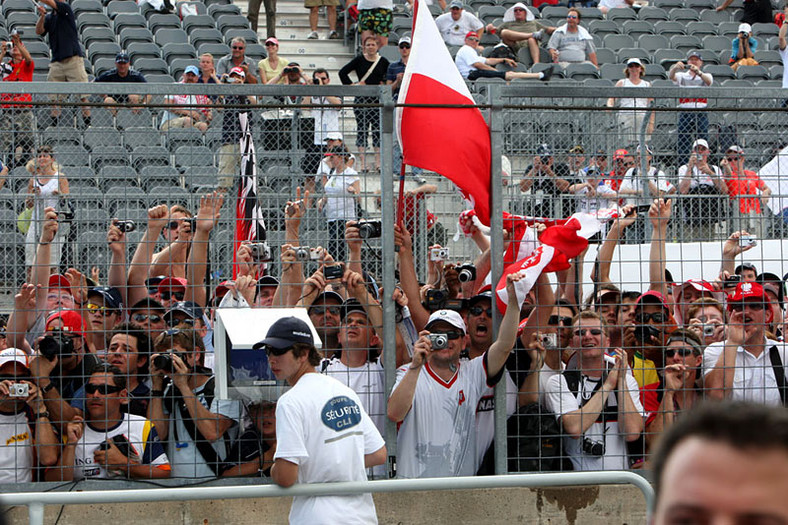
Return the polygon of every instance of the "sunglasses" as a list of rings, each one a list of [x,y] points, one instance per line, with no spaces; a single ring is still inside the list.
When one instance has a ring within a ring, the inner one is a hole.
[[[656,312],[651,314],[647,313],[642,313],[637,317],[639,324],[645,324],[652,320],[656,323],[665,323],[668,319],[668,315],[662,312]]]
[[[290,351],[293,347],[289,347],[282,349],[280,349],[269,346],[265,346],[264,349],[268,357],[273,356],[279,357],[284,355]]]
[[[173,317],[169,320],[168,324],[170,327],[174,327],[183,324],[194,326],[195,322],[195,320],[190,318],[178,319]]]
[[[174,297],[177,301],[181,301],[184,299],[185,293],[186,292],[171,292],[163,291],[165,292],[161,292],[160,296],[162,300],[167,301]]]
[[[104,384],[98,385],[90,383],[85,384],[85,392],[92,395],[98,392],[102,395],[107,395],[119,392],[123,389],[121,387]]]
[[[467,40],[474,41],[479,41],[479,39],[474,37],[470,37],[466,39],[469,39]]]
[[[576,19],[579,17],[576,15],[567,15],[567,19]]]
[[[411,45],[406,43],[402,43],[404,44],[399,44],[399,48],[402,49],[410,49],[411,47]]]
[[[589,333],[594,336],[598,336],[602,335],[603,331],[600,329],[577,329],[574,331],[574,335],[578,337],[581,337],[586,334]]]
[[[317,315],[324,315],[328,313],[332,315],[340,315],[340,306],[316,306],[311,308],[310,313],[313,313]]]
[[[277,46],[278,44],[272,42],[268,42],[264,44],[265,46],[266,47]],[[239,49],[244,49],[242,48],[236,48]]]
[[[485,313],[488,317],[492,318],[492,308],[486,308],[486,309],[479,306],[474,306],[469,309],[469,313],[474,316],[479,316],[483,313]]]
[[[681,357],[686,357],[691,355],[695,352],[692,348],[688,348],[668,348],[664,350],[665,357],[672,358],[677,354]]]
[[[152,323],[156,323],[161,321],[162,317],[158,315],[134,314],[132,317],[133,320],[137,322],[142,322],[149,321]]]
[[[242,46],[232,46],[232,49],[237,50],[243,50],[246,48]]]
[[[431,332],[431,334],[440,334],[444,335],[450,340],[455,340],[461,338],[463,335],[463,333],[458,331],[448,331],[446,332]]]
[[[98,313],[105,317],[112,316],[116,311],[105,306],[97,305],[93,303],[87,303],[86,306],[87,310],[92,314]]]
[[[765,304],[760,302],[740,302],[738,303],[729,303],[728,307],[731,311],[738,312],[743,311],[745,307],[749,307],[751,310],[760,311],[765,308]]]
[[[572,317],[561,316],[555,315],[551,315],[548,320],[548,325],[552,326],[556,326],[562,324],[565,326],[571,325],[572,321]]]

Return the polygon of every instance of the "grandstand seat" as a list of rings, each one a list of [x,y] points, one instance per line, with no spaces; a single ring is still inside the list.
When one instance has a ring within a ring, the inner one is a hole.
[[[63,164],[78,166],[90,166],[90,159],[88,151],[80,145],[59,144],[54,150],[56,158]]]
[[[583,81],[584,86],[593,88],[598,89],[605,89],[614,87],[615,82],[609,79],[605,78],[595,78],[597,79],[590,78]]]
[[[608,63],[600,65],[600,76],[602,79],[606,79],[610,80],[614,82],[625,77],[624,72],[625,66],[619,63]]]
[[[241,15],[221,15],[216,20],[216,28],[224,34],[225,34],[228,29],[249,29],[249,23],[248,19]]]
[[[168,43],[161,47],[162,57],[168,64],[171,64],[173,59],[180,58],[184,58],[193,59],[197,58],[197,51],[190,43]]]
[[[66,175],[69,181],[70,189],[77,185],[93,188],[97,188],[96,174],[89,166],[63,166],[62,170]]]
[[[701,38],[708,35],[717,35],[717,26],[711,22],[699,21],[695,21],[687,23],[686,28],[686,33]]]
[[[106,146],[96,150],[91,153],[91,165],[95,171],[100,171],[102,167],[110,165],[119,166],[127,166],[129,163],[129,152],[123,146],[118,145],[114,146]]]
[[[150,196],[154,193],[150,191],[151,187],[166,185],[180,185],[181,174],[175,167],[169,166],[145,166],[140,169],[140,179],[141,185]],[[215,169],[214,170],[214,181],[216,180]]]
[[[71,8],[77,18],[81,13],[90,12],[103,13],[104,9],[101,3],[97,0],[74,0],[71,4]]]
[[[147,26],[155,35],[159,29],[182,29],[180,18],[174,14],[154,14],[148,19]]]
[[[114,116],[109,109],[109,108],[102,105],[97,107],[92,108],[91,113],[91,123],[93,126],[106,127],[114,127]]]
[[[494,19],[499,17],[503,17],[507,9],[504,5],[487,5],[479,8],[477,13],[477,17],[481,20],[487,23],[491,23]]]
[[[766,80],[770,78],[770,74],[766,67],[760,65],[750,66],[742,65],[737,68],[736,73],[736,79],[745,79],[758,80],[762,79]]]
[[[661,21],[669,20],[669,16],[668,12],[661,8],[649,6],[644,6],[638,13],[638,18],[641,20],[650,21],[654,23]]]
[[[82,135],[80,131],[73,127],[65,126],[51,126],[44,131],[42,137],[43,143],[55,147],[58,145],[72,145],[77,146],[82,144]]]
[[[181,16],[183,8],[187,6],[191,9],[193,9],[196,14],[183,16],[184,20],[192,16],[208,16],[207,6],[201,1],[186,0],[182,1],[178,1],[175,6],[175,13]]]
[[[686,26],[680,22],[662,20],[654,23],[655,34],[658,34],[667,37],[674,35],[681,35],[686,34]]]
[[[776,67],[780,67],[781,71],[780,72],[780,79],[773,78],[768,80],[761,80],[755,83],[757,87],[770,88],[782,88],[782,79],[781,81],[782,73],[782,66],[773,66]]]
[[[212,166],[193,166],[184,172],[184,181],[188,188],[195,189],[202,186],[217,186],[218,172],[216,168]]]
[[[95,42],[108,42],[115,43],[115,34],[112,29],[104,27],[91,27],[84,29],[81,34],[81,39],[84,46],[89,49],[90,46]]]
[[[685,0],[685,7],[693,9],[699,12],[699,13],[705,10],[716,9],[716,2],[713,0]]]
[[[772,36],[777,36],[779,32],[779,29],[777,25],[773,23],[756,23],[752,25],[752,35],[758,38],[764,38]]]
[[[668,79],[667,74],[665,70],[662,65],[658,64],[645,64],[645,73],[644,78],[650,82],[659,79]]]
[[[637,14],[635,10],[627,7],[628,8],[612,8],[608,11],[607,16],[607,20],[621,22],[628,20],[633,20],[637,19]]]
[[[208,15],[191,15],[184,18],[182,24],[185,31],[190,34],[192,30],[199,28],[215,28],[215,20]]]
[[[543,19],[565,19],[568,12],[568,8],[563,6],[547,5],[542,8],[541,15]]]
[[[783,76],[784,66],[782,65],[774,65],[769,68],[770,74],[771,79],[779,79],[781,80]]]
[[[391,63],[395,62],[400,59],[398,48],[395,44],[384,46],[378,49],[380,56],[387,59]],[[488,49],[491,51],[493,50],[489,47],[484,50],[487,53]]]
[[[154,36],[154,40],[159,46],[163,46],[168,43],[189,43],[189,38],[186,32],[181,29],[166,28],[157,30]]]
[[[620,49],[617,53],[617,59],[618,63],[624,64],[628,59],[633,58],[638,58],[644,63],[651,63],[652,58],[650,53],[646,50],[639,48],[636,47],[632,48],[624,48]]]
[[[700,21],[707,21],[717,25],[731,20],[731,15],[729,10],[720,11],[716,11],[716,9],[708,9],[700,12]]]
[[[112,26],[109,18],[103,13],[84,13],[76,20],[78,31],[81,33],[86,27],[106,27],[111,28]]]
[[[649,5],[653,4],[656,7],[667,9],[679,8],[684,7],[684,0],[655,0]]]
[[[730,22],[724,22],[718,25],[718,35],[725,36],[731,39],[735,38],[738,34],[738,28],[741,23],[732,21]]]
[[[124,109],[119,110],[116,117],[118,129],[119,128],[124,130],[133,127],[151,127],[152,123],[152,113],[146,108],[139,109],[135,112],[130,109]],[[151,137],[149,137],[150,142]]]
[[[108,146],[116,146],[122,143],[122,136],[119,131],[112,127],[105,127],[91,126],[83,132],[83,143],[85,147],[92,151]]]
[[[580,81],[590,78],[599,78],[599,71],[595,65],[587,63],[578,63],[580,64],[571,63],[564,69],[564,77]]]
[[[604,48],[597,48],[597,60],[598,64],[607,64],[616,62],[616,55],[614,51],[610,49]]]
[[[189,41],[194,47],[199,49],[202,44],[207,43],[224,43],[223,35],[216,29],[203,29],[199,28],[192,31],[189,36]]]
[[[88,48],[88,57],[91,63],[95,63],[98,58],[108,58],[114,61],[115,57],[121,50],[120,46],[113,42],[95,42],[92,46]]]
[[[412,28],[413,21],[412,18],[397,18],[393,20],[393,25],[392,29],[397,32],[401,35],[405,32],[410,31]]]
[[[724,36],[720,36],[706,35],[702,40],[702,47],[705,49],[709,49],[717,52],[718,53],[724,51],[730,52],[732,47],[732,43],[730,38]]]
[[[237,37],[241,37],[245,39],[247,45],[251,43],[258,43],[258,37],[256,32],[251,29],[229,28],[224,33],[224,41],[229,44],[233,39]]]
[[[8,18],[11,13],[20,12],[28,12],[35,13],[35,4],[29,0],[4,0],[2,4],[1,11],[4,18]]]
[[[123,220],[132,220],[139,226],[147,224],[147,211],[149,199],[145,199],[145,197],[135,197],[135,202],[127,205],[121,201],[119,202],[113,200],[113,204],[117,203],[113,215]]]
[[[152,33],[147,28],[129,27],[121,30],[119,37],[120,43],[122,48],[127,49],[130,44],[134,42],[155,42]]]
[[[152,74],[146,75],[146,80],[150,83],[172,83],[176,82],[175,78],[168,74],[156,73],[158,74]]]
[[[719,83],[726,79],[734,79],[736,75],[732,68],[727,65],[707,65],[702,69],[707,73],[712,75],[714,79],[714,84]]]
[[[749,79],[740,79],[729,79],[722,82],[721,85],[722,87],[745,88],[749,88],[754,86],[754,82]]]
[[[166,166],[170,165],[170,153],[162,146],[155,145],[151,146],[138,146],[132,151],[133,167],[139,172],[144,166]]]
[[[669,11],[670,20],[691,22],[692,21],[699,21],[699,13],[693,9],[687,8],[674,8]]]
[[[774,50],[759,50],[754,53],[754,59],[761,65],[768,68],[775,65],[782,65],[782,61],[779,52]]]
[[[110,19],[112,19],[121,14],[141,14],[138,6],[126,0],[113,0],[106,4],[105,12]]]
[[[727,63],[727,58],[730,54],[728,53],[719,54],[717,51],[706,49],[701,49],[696,51],[698,51],[705,65],[712,64],[719,64],[721,55],[724,59],[725,63]]]
[[[686,54],[679,50],[673,49],[661,49],[654,52],[653,58],[653,62],[662,65],[665,70],[666,70],[675,63],[686,59]]]
[[[130,57],[132,66],[138,58],[161,58],[161,48],[154,43],[150,42],[132,42],[126,50]]]
[[[239,7],[235,5],[229,4],[214,4],[206,3],[207,5],[208,15],[212,16],[214,19],[218,19],[219,16],[236,14],[234,15],[241,15],[242,13]]]
[[[49,58],[50,53],[49,47],[47,43],[40,41],[29,41],[24,43],[28,51],[32,56],[35,60],[36,57]]]
[[[256,62],[258,62],[267,56],[264,46],[261,44],[247,41],[245,51],[245,55]]]
[[[113,29],[117,35],[126,27],[145,28],[146,24],[145,18],[140,13],[122,13],[115,16],[112,23]]]
[[[616,50],[623,48],[635,48],[635,41],[632,37],[628,35],[618,34],[613,34],[611,35],[606,35],[603,39],[603,47],[611,49]]]
[[[139,58],[135,63],[135,68],[144,75],[151,73],[169,74],[169,66],[163,59],[155,58]]]
[[[608,34],[617,34],[621,33],[620,26],[615,21],[609,20],[593,20],[587,24],[588,32],[603,37]]]
[[[34,72],[48,72],[49,68],[50,60],[51,59],[42,57],[38,58],[34,61]]]
[[[124,128],[123,133],[123,144],[128,148],[132,150],[138,147],[145,146],[153,146],[162,144],[160,134],[157,129],[152,128],[150,119],[144,125],[130,126]]]
[[[103,191],[111,187],[120,185],[125,186],[138,185],[138,177],[137,173],[131,166],[125,165],[106,165],[100,169],[98,178],[99,186]]]
[[[655,33],[654,25],[650,21],[638,20],[625,21],[622,27],[623,33],[631,36],[637,40],[642,35],[650,35]]]
[[[210,53],[214,58],[215,61],[222,57],[231,53],[231,49],[229,45],[223,43],[211,42],[206,42],[201,44],[198,48],[198,55],[201,55],[205,53]]]
[[[180,80],[186,68],[191,65],[198,66],[199,62],[197,58],[176,58],[171,61],[169,68],[169,72],[172,77],[176,79]]]
[[[670,48],[677,49],[687,52],[691,50],[702,49],[702,44],[700,39],[694,36],[688,35],[675,35],[670,38]]]
[[[644,34],[639,37],[637,44],[638,47],[647,51],[652,52],[669,47],[669,42],[667,38],[661,35],[653,34]]]
[[[185,168],[193,166],[215,166],[214,152],[205,146],[180,146],[175,153],[175,165],[179,168]]]
[[[187,206],[196,196],[186,189],[178,185],[178,180],[171,181],[166,181],[172,184],[162,184],[150,187],[147,193],[152,199],[150,203],[158,203],[165,199],[168,205],[172,205],[177,203],[181,203]]]
[[[601,10],[595,7],[580,7],[579,10],[583,23],[587,23],[594,20],[601,20],[605,18],[605,17]]]

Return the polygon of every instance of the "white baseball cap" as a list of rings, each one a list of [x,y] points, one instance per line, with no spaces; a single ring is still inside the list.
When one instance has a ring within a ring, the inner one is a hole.
[[[0,367],[8,363],[12,362],[16,362],[22,364],[26,368],[28,368],[28,355],[23,351],[19,349],[15,348],[8,348],[0,352]]]
[[[335,140],[342,141],[343,137],[342,133],[338,132],[328,132],[325,137],[324,141],[331,140]]]
[[[738,32],[740,33],[744,32],[745,33],[751,34],[752,32],[752,28],[750,24],[746,23],[741,23],[738,28]]]
[[[698,146],[702,146],[706,148],[706,149],[710,149],[709,148],[708,142],[704,139],[698,139],[692,144],[692,149],[694,149]]]
[[[432,313],[429,318],[425,328],[428,330],[431,324],[441,321],[449,324],[456,328],[461,329],[463,333],[467,333],[466,325],[459,313],[453,310],[443,309],[444,310],[439,310]]]

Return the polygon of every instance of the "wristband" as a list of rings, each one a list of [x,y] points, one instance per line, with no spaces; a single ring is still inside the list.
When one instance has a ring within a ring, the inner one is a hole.
[[[50,382],[49,384],[42,388],[41,387],[41,391],[42,395],[44,395],[55,388],[55,387],[54,383]]]
[[[152,397],[163,397],[164,393],[164,390],[151,390],[150,392]]]
[[[48,411],[42,411],[44,412],[39,412],[36,417],[36,419],[45,418],[49,419],[50,415]]]

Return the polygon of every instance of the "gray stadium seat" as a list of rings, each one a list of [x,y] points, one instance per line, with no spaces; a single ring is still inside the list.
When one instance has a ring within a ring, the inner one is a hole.
[[[245,53],[246,56],[258,62],[264,58],[268,56],[263,45],[256,43],[247,41]]]
[[[169,72],[172,77],[180,81],[184,72],[187,67],[191,65],[198,66],[199,62],[198,58],[176,58],[171,61],[169,68]]]
[[[189,38],[185,31],[178,29],[166,28],[158,30],[155,34],[154,40],[158,45],[163,46],[168,43],[189,43]]]
[[[185,20],[193,16],[207,16],[207,6],[201,1],[178,1],[176,4],[176,14],[180,14],[182,8],[188,5],[190,9],[196,10],[196,15],[187,15],[182,18]]]
[[[152,33],[156,34],[158,29],[182,29],[180,18],[174,14],[155,14],[150,16],[147,25]]]
[[[115,43],[115,35],[112,29],[104,27],[90,27],[83,30],[81,34],[81,39],[84,46],[88,48],[95,42],[108,42]]]
[[[136,223],[138,228],[144,228],[147,223],[147,202],[143,200],[137,200],[136,206],[131,206],[123,205],[123,203],[119,203],[113,215],[119,219],[124,220],[132,220]]]
[[[209,15],[216,19],[220,16],[231,14],[242,15],[240,8],[238,6],[232,5],[213,4],[207,6],[208,12]]]
[[[617,63],[607,63],[605,64],[601,64],[600,69],[600,75],[602,79],[607,79],[612,81],[615,83],[616,81],[625,77],[624,72],[625,65]]]
[[[578,64],[569,64],[564,71],[564,77],[580,81],[591,78],[599,78],[599,71],[593,64],[583,63]]]
[[[134,113],[131,109],[120,109],[117,114],[117,126],[121,129],[127,129],[133,127],[148,127],[152,126],[152,115],[147,108],[143,108]]]
[[[218,180],[218,169],[212,166],[193,166],[186,169],[184,173],[184,180],[187,186],[193,190],[202,186],[209,186],[216,187]]]
[[[116,146],[122,143],[122,136],[120,132],[113,127],[102,127],[92,126],[83,132],[83,143],[85,147],[93,151],[109,146]]]
[[[669,11],[670,20],[679,21],[687,21],[685,22],[698,21],[699,19],[699,13],[693,9],[685,8],[674,8]]]
[[[89,154],[86,149],[81,146],[75,145],[68,145],[62,144],[54,148],[55,155],[59,162],[70,165],[79,166],[86,166],[90,165],[89,158]]]
[[[631,20],[624,22],[622,28],[624,33],[636,39],[642,35],[651,34],[655,33],[654,23],[646,20]]]
[[[38,19],[37,13],[29,12],[15,11],[6,16],[6,22],[5,26],[9,32],[15,29],[22,31],[25,33],[30,30],[27,28],[34,28]],[[27,29],[26,32],[22,29]]]
[[[669,47],[669,42],[667,38],[661,35],[654,34],[652,35],[645,34],[647,35],[641,35],[638,40],[638,47],[647,51],[652,52]]]
[[[644,78],[649,81],[653,81],[659,79],[668,79],[667,74],[665,70],[662,65],[658,64],[645,64],[645,73]]]
[[[684,0],[655,0],[652,2],[655,7],[666,9],[670,9],[678,7],[684,7]]]
[[[250,29],[230,28],[224,32],[224,41],[229,44],[234,38],[239,37],[244,38],[247,44],[252,43],[258,43],[258,38],[257,33]]]
[[[718,52],[713,50],[705,49],[701,49],[697,51],[699,52],[703,61],[705,65],[712,64],[720,64],[720,56],[724,57],[724,62],[727,63],[729,55],[728,51],[722,54],[722,55]]]
[[[693,21],[695,22],[689,22],[686,26],[687,30],[685,31],[689,34],[701,38],[708,35],[717,35],[717,25],[710,22],[700,21]]]
[[[585,23],[589,22],[593,20],[600,20],[604,19],[604,14],[598,8],[594,7],[580,7],[579,11],[581,15],[581,20]]]
[[[608,34],[617,34],[621,33],[619,24],[611,20],[593,20],[587,24],[588,32],[603,37]]]
[[[112,28],[111,23],[109,18],[104,13],[83,13],[76,21],[79,32],[83,31],[86,27],[105,27]]]
[[[170,155],[166,148],[162,146],[139,146],[134,149],[132,154],[133,166],[138,172],[145,166],[168,166],[170,163]]]
[[[777,79],[781,80],[783,76],[784,66],[782,65],[774,65],[769,68],[770,71],[770,75],[771,79]]]
[[[771,36],[777,36],[779,32],[779,29],[776,24],[772,23],[756,23],[752,25],[752,35],[758,38],[765,38]]]
[[[72,10],[77,17],[82,13],[86,12],[90,12],[103,13],[104,9],[101,3],[97,0],[74,0],[71,5]]]
[[[735,38],[738,34],[738,28],[741,23],[732,21],[730,22],[724,22],[718,25],[718,34],[724,36],[731,38]]]
[[[205,53],[209,53],[214,57],[214,61],[226,55],[231,53],[231,49],[229,45],[223,43],[213,42],[206,42],[201,44],[198,48],[198,54],[201,55]]]
[[[606,35],[603,39],[603,47],[611,49],[616,50],[623,48],[635,48],[635,40],[631,36],[627,35],[617,35],[613,34],[611,35]]]
[[[217,43],[221,44],[225,42],[222,33],[216,29],[194,29],[189,36],[189,40],[192,45],[199,49],[203,43]]]
[[[722,87],[748,88],[754,86],[754,82],[749,79],[740,79],[732,79],[726,80],[721,83]]]
[[[125,49],[133,42],[155,42],[152,33],[147,28],[127,27],[120,31],[119,38],[121,46]]]
[[[175,153],[175,165],[179,168],[187,168],[191,166],[215,166],[214,152],[205,146],[180,146]]]
[[[658,7],[647,6],[640,9],[638,13],[638,18],[641,20],[646,20],[651,21],[655,23],[661,20],[669,20],[669,16],[667,12],[663,9]]]
[[[600,65],[604,64],[615,63],[617,59],[614,51],[610,49],[604,48],[597,48],[597,61]]]
[[[160,133],[151,126],[151,122],[149,119],[143,126],[130,126],[125,128],[123,132],[123,142],[126,147],[132,150],[138,147],[147,146],[161,145]]]
[[[132,65],[134,65],[135,61],[140,58],[161,58],[161,48],[154,43],[150,42],[132,42],[126,50],[130,56]]]
[[[127,0],[111,0],[106,7],[106,14],[112,19],[121,14],[141,14],[139,8],[136,4],[133,4]]]
[[[144,166],[140,171],[140,179],[141,185],[149,195],[152,195],[150,188],[160,185],[180,185],[181,174],[176,168],[169,166]]]
[[[638,58],[644,63],[651,63],[651,54],[646,50],[640,48],[634,47],[636,48],[623,48],[618,51],[617,55],[617,59],[618,63],[624,64],[628,59],[633,58]]]
[[[477,17],[481,20],[486,23],[491,23],[494,19],[499,17],[503,17],[507,9],[504,5],[487,5],[479,8],[477,13]]]
[[[48,58],[37,58],[34,62],[34,71],[36,72],[47,73],[49,69],[50,59]]]
[[[1,10],[3,17],[7,18],[11,13],[18,12],[35,12],[36,4],[29,0],[4,0],[2,4]]]
[[[662,65],[665,70],[666,70],[675,63],[686,59],[686,54],[679,50],[671,49],[656,50],[653,56],[654,63]]]
[[[679,22],[662,20],[657,22],[654,24],[655,34],[657,34],[668,37],[668,38],[673,35],[681,35],[686,34],[686,26]]]
[[[135,69],[136,69],[145,75],[151,73],[158,73],[165,74],[169,73],[169,66],[163,59],[155,58],[140,58],[135,61]]]
[[[236,28],[239,29],[249,29],[250,25],[248,19],[241,15],[228,15],[220,15],[216,20],[216,26],[222,33],[226,33],[227,30]]]
[[[179,58],[197,59],[197,51],[190,43],[168,43],[161,47],[162,54],[162,58],[170,65],[174,59]]]
[[[129,27],[136,28],[146,28],[146,20],[140,13],[120,13],[113,20],[113,29],[117,35],[125,28]]]
[[[128,166],[130,157],[127,149],[117,144],[116,146],[106,146],[93,151],[90,156],[93,169],[98,172],[105,166]]]
[[[714,83],[716,84],[726,79],[735,79],[735,73],[730,66],[726,65],[707,65],[702,69],[706,72],[712,75],[714,79]]]
[[[707,21],[716,24],[727,22],[731,20],[730,10],[719,11],[719,12],[714,9],[708,9],[700,12],[700,21]]]
[[[675,35],[670,38],[670,48],[677,49],[687,52],[691,50],[702,49],[702,44],[699,38],[689,35]]]
[[[770,78],[770,74],[766,67],[761,65],[751,66],[742,65],[737,68],[736,73],[737,79],[761,80],[760,79],[766,80]]]
[[[613,8],[608,11],[607,16],[607,20],[619,21],[632,20],[636,19],[638,15],[633,8]]]
[[[186,32],[190,34],[192,30],[199,28],[215,28],[215,20],[208,15],[192,15],[184,18],[183,21],[183,28]]]
[[[66,175],[69,181],[70,191],[75,185],[81,185],[92,188],[97,188],[97,181],[95,172],[90,167],[84,166],[63,166],[62,170]]]
[[[92,46],[88,48],[88,57],[91,63],[95,63],[98,58],[109,58],[114,61],[115,56],[122,50],[119,45],[113,42],[95,42]]]
[[[98,176],[99,186],[104,190],[118,185],[127,186],[134,186],[138,184],[138,176],[136,171],[131,167],[127,165],[108,165],[102,167]]]
[[[174,83],[176,82],[175,78],[168,74],[151,74],[146,76],[146,80],[150,83]]]
[[[702,47],[705,49],[709,49],[717,52],[726,51],[730,52],[731,48],[731,39],[724,36],[720,36],[706,35],[702,40]]]
[[[57,145],[72,145],[77,146],[82,143],[82,133],[72,126],[53,126],[46,129],[43,133],[42,139],[43,143],[54,147]]]
[[[705,10],[714,9],[717,7],[715,0],[685,0],[685,7],[693,9],[699,12],[699,13]]]

